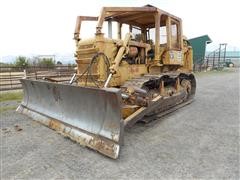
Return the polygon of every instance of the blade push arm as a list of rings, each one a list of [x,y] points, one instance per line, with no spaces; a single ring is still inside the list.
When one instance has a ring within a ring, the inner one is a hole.
[[[120,47],[118,52],[115,58],[114,63],[110,68],[110,73],[104,85],[105,89],[106,88],[108,84],[111,79],[112,75],[115,74],[118,69],[123,56],[126,51],[128,47],[129,42],[131,38],[131,34],[129,33],[127,33],[123,41],[123,43],[121,47]]]

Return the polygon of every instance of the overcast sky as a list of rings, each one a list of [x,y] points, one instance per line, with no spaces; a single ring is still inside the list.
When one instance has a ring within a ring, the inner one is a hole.
[[[190,38],[208,34],[214,43],[208,45],[208,50],[212,50],[218,47],[218,43],[228,43],[228,50],[240,50],[240,20],[239,22],[240,12],[239,10],[240,4],[238,0],[224,0],[220,1],[216,0],[153,0],[93,0],[0,0],[0,56],[13,55],[43,54],[66,53],[73,53],[75,49],[75,45],[73,39],[73,34],[75,26],[76,17],[79,15],[85,15],[98,16],[102,6],[142,6],[147,4],[151,4],[182,18],[183,22],[183,33]]]

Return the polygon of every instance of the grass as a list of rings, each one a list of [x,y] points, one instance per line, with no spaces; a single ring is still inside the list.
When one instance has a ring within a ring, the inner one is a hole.
[[[2,107],[1,105],[0,109],[0,113],[2,113],[9,110],[14,110],[18,107],[16,106],[8,106]]]
[[[17,101],[21,101],[21,100],[23,96],[23,92],[21,91],[9,91],[7,92],[1,92],[0,95],[0,102],[15,100]]]

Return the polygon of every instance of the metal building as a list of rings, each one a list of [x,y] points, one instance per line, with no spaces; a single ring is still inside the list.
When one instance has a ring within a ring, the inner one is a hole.
[[[193,63],[196,64],[203,64],[206,52],[206,45],[212,42],[212,41],[208,35],[204,35],[202,36],[196,37],[188,40],[190,43],[193,49]]]

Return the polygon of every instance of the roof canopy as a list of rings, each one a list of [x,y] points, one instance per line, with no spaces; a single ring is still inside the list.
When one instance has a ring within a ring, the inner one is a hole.
[[[150,5],[145,5],[147,6],[139,7],[104,7],[103,9],[103,13],[105,13],[105,20],[109,20],[111,19],[120,23],[131,24],[140,27],[154,27],[155,25],[155,15],[158,13],[162,15],[160,24],[165,26],[166,18],[169,16],[175,19],[176,20],[180,21],[180,18],[177,17],[166,12],[155,7]]]

